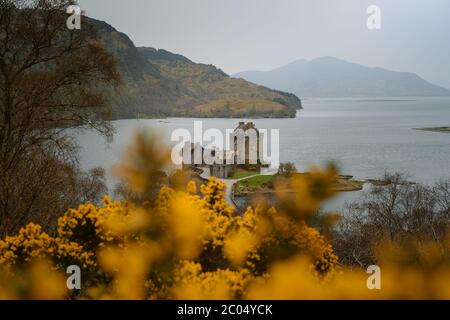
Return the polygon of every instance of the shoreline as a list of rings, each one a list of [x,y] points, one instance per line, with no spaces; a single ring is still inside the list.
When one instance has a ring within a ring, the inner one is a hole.
[[[424,131],[432,132],[443,133],[450,133],[450,126],[442,126],[444,127],[439,127],[421,128],[413,128],[413,130]]]

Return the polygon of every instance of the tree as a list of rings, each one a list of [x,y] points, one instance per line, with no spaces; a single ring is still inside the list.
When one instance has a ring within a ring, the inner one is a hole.
[[[297,170],[294,163],[281,163],[278,170],[278,175],[282,176],[287,178],[292,176],[293,174],[297,172]]]
[[[64,212],[66,206],[73,201],[74,192],[67,192],[76,187],[78,170],[76,144],[67,129],[76,126],[80,129],[93,128],[108,138],[112,138],[112,128],[106,120],[111,112],[107,97],[102,92],[108,86],[115,86],[119,80],[114,58],[102,47],[99,36],[88,23],[83,24],[83,29],[70,31],[66,25],[66,8],[75,2],[64,0],[0,0],[0,175],[2,179],[0,186],[0,234],[12,233],[29,220],[39,220],[42,215],[51,215]]]
[[[344,264],[365,266],[376,263],[374,249],[379,243],[387,242],[402,245],[406,243],[424,243],[431,241],[443,248],[449,225],[448,204],[450,189],[448,182],[441,182],[432,187],[411,183],[407,181],[403,174],[387,174],[383,179],[388,185],[380,186],[373,186],[369,192],[365,194],[360,202],[348,205],[335,231],[333,242],[337,252]]]

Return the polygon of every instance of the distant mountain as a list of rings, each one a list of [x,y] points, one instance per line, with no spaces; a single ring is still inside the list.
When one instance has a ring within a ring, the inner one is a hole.
[[[119,32],[107,23],[93,19],[89,19],[101,36],[105,46],[116,58],[123,82],[116,92],[110,92],[114,108],[113,116],[117,119],[132,118],[148,118],[172,116],[183,117],[294,117],[297,109],[301,109],[301,101],[295,95],[270,89],[254,84],[242,79],[234,79],[212,65],[198,64],[181,55],[172,53],[165,50],[157,50],[153,48],[137,48],[127,35]]]
[[[380,68],[372,68],[330,57],[322,57],[310,61],[304,60],[299,60],[285,66],[269,71],[250,71],[238,73],[234,76],[271,88],[291,92],[302,97],[379,97],[424,96],[450,96],[450,90],[431,84],[415,74],[404,72],[395,72]]]

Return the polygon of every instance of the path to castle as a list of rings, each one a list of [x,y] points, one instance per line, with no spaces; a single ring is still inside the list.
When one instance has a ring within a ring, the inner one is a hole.
[[[235,204],[232,198],[232,191],[235,184],[242,180],[244,180],[260,175],[258,174],[254,174],[256,175],[246,177],[239,179],[218,179],[221,180],[226,186],[225,195],[225,199],[230,206],[236,211],[238,209]],[[201,179],[202,178],[208,180],[210,176],[210,171],[208,167],[204,167],[206,168],[202,168],[204,173],[200,174]]]

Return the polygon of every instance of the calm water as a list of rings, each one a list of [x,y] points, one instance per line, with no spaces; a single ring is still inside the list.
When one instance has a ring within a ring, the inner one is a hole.
[[[411,180],[427,183],[432,183],[442,178],[450,178],[450,134],[412,130],[412,128],[425,127],[450,126],[450,98],[409,98],[404,100],[386,99],[371,100],[365,99],[334,99],[304,100],[304,110],[300,111],[296,119],[265,119],[253,120],[258,128],[280,130],[280,152],[281,162],[294,162],[299,170],[306,170],[313,164],[324,165],[331,160],[338,164],[343,174],[353,175],[358,179],[376,178],[382,176],[385,171],[398,171],[410,173]],[[193,122],[198,119],[173,118],[161,120],[127,120],[115,121],[116,133],[114,141],[109,147],[105,147],[105,140],[92,132],[78,134],[77,138],[82,148],[80,152],[82,167],[86,169],[97,166],[103,166],[107,171],[112,185],[111,167],[119,161],[123,152],[137,130],[148,128],[159,130],[168,143],[171,132],[178,128],[185,128],[193,133]],[[239,121],[247,121],[248,119],[202,119],[204,129],[217,128],[223,131],[235,128]],[[358,197],[357,193],[347,193],[332,203],[338,205],[345,200],[351,200]]]

